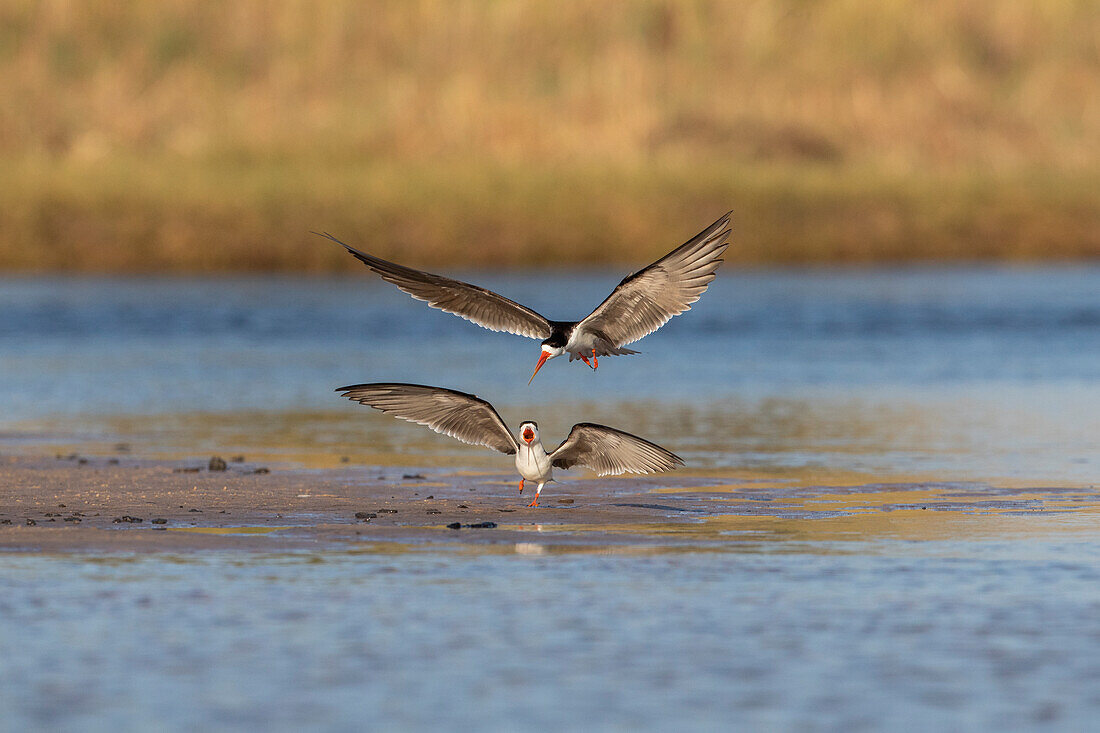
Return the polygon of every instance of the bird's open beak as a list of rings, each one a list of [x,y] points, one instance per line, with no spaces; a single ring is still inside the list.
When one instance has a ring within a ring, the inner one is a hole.
[[[545,351],[542,351],[538,361],[535,369],[529,381],[529,385],[533,381],[534,377],[538,372],[549,357],[549,352]]]
[[[529,428],[523,432],[523,438],[528,444],[532,441],[534,437],[534,433]]]

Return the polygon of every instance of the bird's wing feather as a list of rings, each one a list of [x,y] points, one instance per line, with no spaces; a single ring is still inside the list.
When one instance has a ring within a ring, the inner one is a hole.
[[[485,446],[506,454],[515,454],[519,445],[492,404],[473,395],[437,387],[397,383],[377,383],[347,386],[336,389],[350,399],[405,420],[416,423],[469,444]]]
[[[598,332],[619,347],[636,341],[658,329],[676,315],[690,309],[691,304],[697,301],[714,278],[723,253],[729,245],[731,211],[695,237],[647,267],[624,278],[611,294],[588,316],[578,323],[578,327]]]
[[[382,278],[418,300],[427,302],[429,306],[458,316],[490,330],[508,332],[531,338],[546,339],[551,335],[551,325],[547,319],[533,310],[487,289],[449,278],[417,270],[372,256],[347,245],[328,233],[320,233],[325,237],[342,246],[351,254]]]
[[[565,469],[578,465],[585,466],[595,471],[601,476],[628,473],[646,474],[670,470],[685,463],[681,458],[662,447],[636,436],[610,427],[589,423],[579,423],[574,426],[565,441],[550,455],[554,467]]]

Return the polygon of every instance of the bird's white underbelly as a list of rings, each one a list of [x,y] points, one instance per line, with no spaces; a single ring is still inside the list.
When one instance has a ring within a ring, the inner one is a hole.
[[[585,329],[575,328],[571,334],[565,347],[565,351],[571,353],[579,353],[587,355],[591,355],[592,350],[596,347],[596,339],[595,335]]]
[[[517,470],[524,479],[529,481],[546,482],[552,479],[552,467],[550,457],[540,445],[522,445],[517,449],[516,462]]]

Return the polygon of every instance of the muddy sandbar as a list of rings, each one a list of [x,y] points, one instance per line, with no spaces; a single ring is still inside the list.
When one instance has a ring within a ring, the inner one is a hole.
[[[527,507],[530,491],[521,496],[511,475],[417,468],[351,466],[319,470],[228,461],[224,470],[210,470],[209,458],[177,461],[70,456],[66,457],[5,457],[0,483],[0,548],[16,551],[182,551],[204,549],[278,551],[367,542],[438,543],[517,546],[536,542],[540,547],[645,546],[704,548],[774,541],[823,542],[884,539],[915,540],[1017,535],[1053,531],[1095,531],[1100,523],[1100,492],[1092,487],[992,486],[976,483],[842,481],[834,485],[797,485],[789,481],[688,475],[615,479],[580,479],[549,485],[539,507]]]

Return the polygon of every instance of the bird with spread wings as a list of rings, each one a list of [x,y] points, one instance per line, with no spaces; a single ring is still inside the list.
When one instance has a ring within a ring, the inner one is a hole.
[[[378,383],[347,386],[336,390],[348,398],[398,418],[419,424],[468,444],[484,446],[515,457],[516,468],[521,476],[519,489],[522,494],[525,481],[537,482],[535,496],[529,506],[537,506],[543,485],[553,480],[553,468],[568,469],[578,466],[588,467],[601,476],[627,473],[646,474],[671,470],[684,464],[682,459],[673,453],[649,441],[617,429],[592,423],[575,424],[568,436],[556,449],[548,452],[542,445],[537,422],[524,420],[519,426],[520,438],[516,439],[492,404],[473,395],[438,387],[399,383]]]
[[[675,316],[690,309],[706,290],[722,260],[721,256],[729,245],[731,211],[694,237],[645,268],[627,276],[595,310],[580,321],[553,321],[525,306],[487,289],[450,278],[418,270],[375,257],[342,242],[329,233],[320,234],[341,246],[384,280],[433,308],[456,315],[485,328],[542,340],[542,350],[530,382],[547,360],[568,353],[570,362],[578,358],[595,370],[599,357],[638,353],[626,347],[658,329]]]

